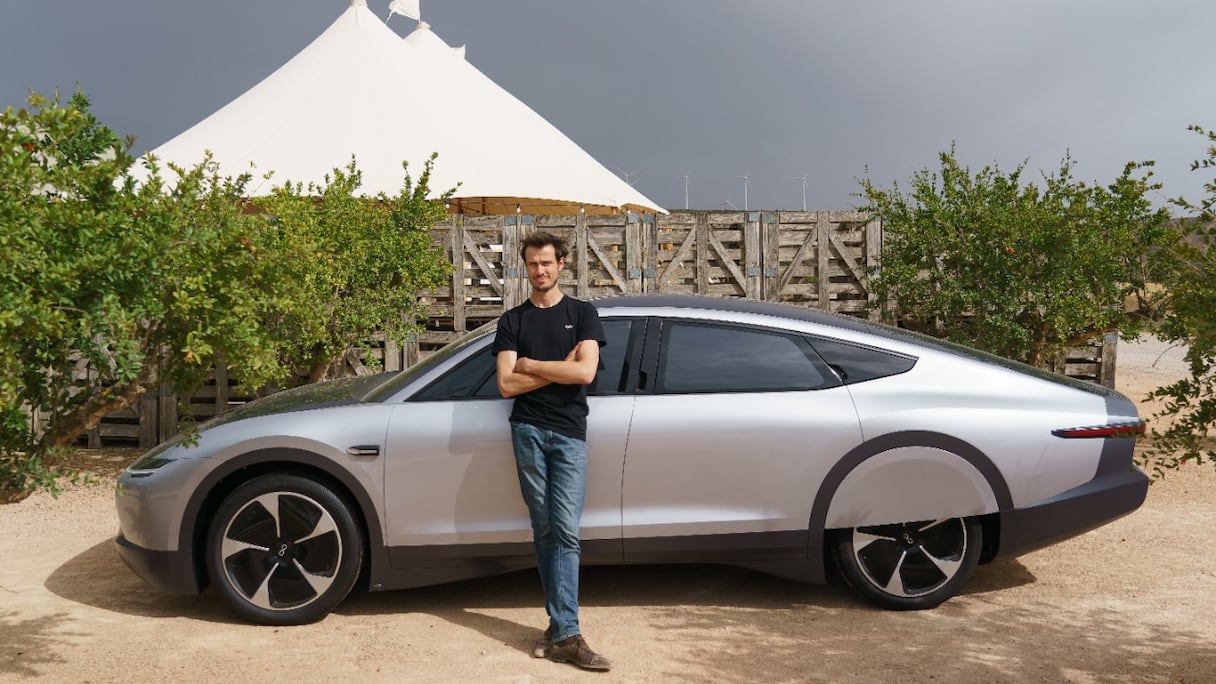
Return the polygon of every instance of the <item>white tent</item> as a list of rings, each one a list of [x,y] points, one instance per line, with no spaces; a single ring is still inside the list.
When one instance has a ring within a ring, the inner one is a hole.
[[[403,179],[402,161],[408,161],[413,177],[433,152],[439,153],[429,187],[438,192],[457,186],[452,210],[468,214],[546,214],[627,210],[651,212],[663,210],[600,164],[548,122],[479,71],[423,24],[402,40],[366,7],[366,0],[351,0],[349,8],[321,35],[278,70],[221,109],[151,152],[163,163],[194,165],[209,149],[224,176],[250,171],[275,173],[270,182],[320,182],[333,168],[346,166],[353,154],[363,174],[365,194],[397,194]],[[264,194],[270,187],[254,188],[253,194]]]

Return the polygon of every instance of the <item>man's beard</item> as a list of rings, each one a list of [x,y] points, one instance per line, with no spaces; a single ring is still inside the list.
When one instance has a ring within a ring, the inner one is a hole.
[[[551,290],[558,285],[557,279],[551,279],[544,285],[538,285],[534,280],[532,283],[532,287],[534,291],[543,293]]]

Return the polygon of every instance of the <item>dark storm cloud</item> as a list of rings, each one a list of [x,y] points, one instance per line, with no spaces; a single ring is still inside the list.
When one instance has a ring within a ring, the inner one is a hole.
[[[995,162],[1008,169],[1028,158],[1030,169],[1054,169],[1067,152],[1077,161],[1080,178],[1109,182],[1128,160],[1155,159],[1165,190],[1158,196],[1198,195],[1202,176],[1188,172],[1188,161],[1202,153],[1203,142],[1184,128],[1190,122],[1216,127],[1216,98],[1206,34],[1216,22],[1216,6],[1209,2],[1058,1],[984,2],[809,2],[805,0],[616,0],[612,2],[553,0],[422,0],[423,16],[448,44],[468,44],[468,60],[557,126],[610,169],[628,174],[638,188],[664,206],[683,207],[683,174],[690,176],[693,207],[743,206],[745,174],[750,208],[799,208],[802,184],[790,177],[807,176],[810,208],[847,208],[866,168],[883,185],[933,163],[955,141],[960,158],[974,166]],[[347,0],[214,0],[204,3],[155,2],[151,0],[6,2],[0,9],[0,104],[19,105],[28,89],[70,91],[78,81],[93,98],[97,115],[121,133],[135,133],[139,150],[158,145],[219,108],[267,75],[320,34],[347,6]],[[396,15],[388,25],[405,34],[414,23]],[[388,0],[368,0],[372,12],[384,18]],[[427,96],[461,98],[468,93],[446,92]]]

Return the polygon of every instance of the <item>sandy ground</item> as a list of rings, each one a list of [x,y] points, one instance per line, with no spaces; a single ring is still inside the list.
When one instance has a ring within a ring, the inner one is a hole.
[[[170,597],[149,589],[120,562],[112,546],[116,523],[110,487],[72,487],[57,499],[41,494],[0,510],[0,681],[246,681],[251,680],[409,682],[755,682],[923,681],[972,682],[1216,682],[1216,468],[1208,465],[1177,472],[1152,486],[1144,508],[1097,531],[1019,559],[982,566],[963,593],[932,612],[898,613],[871,609],[841,584],[806,586],[741,570],[705,566],[589,568],[583,572],[583,627],[592,645],[617,663],[609,674],[591,673],[529,657],[530,644],[544,624],[539,587],[532,571],[418,590],[355,595],[319,624],[289,628],[258,627],[236,622],[211,591],[196,597]],[[1143,343],[1120,346],[1119,388],[1135,400],[1181,372],[1181,352]],[[101,454],[93,456],[96,470],[109,473],[125,464]]]

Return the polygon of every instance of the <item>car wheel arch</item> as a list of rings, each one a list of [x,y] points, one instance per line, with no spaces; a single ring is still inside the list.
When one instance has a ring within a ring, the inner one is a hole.
[[[837,461],[824,478],[815,497],[808,526],[809,534],[809,548],[819,550],[819,559],[825,559],[828,553],[827,522],[832,503],[849,474],[871,458],[895,449],[911,447],[924,447],[945,451],[969,463],[983,478],[990,488],[998,510],[1008,510],[1013,507],[1010,489],[1004,477],[993,461],[975,446],[961,439],[942,433],[930,431],[909,430],[889,433],[870,439],[855,447]]]
[[[363,573],[377,574],[385,556],[378,551],[384,548],[383,533],[376,507],[371,496],[359,482],[329,459],[308,451],[288,448],[274,448],[252,451],[230,459],[210,473],[197,486],[185,510],[179,534],[179,548],[191,548],[191,560],[196,577],[195,584],[200,591],[207,586],[208,580],[205,559],[205,543],[210,520],[226,496],[242,484],[261,475],[274,472],[291,473],[319,480],[350,501],[358,513],[367,548]]]

